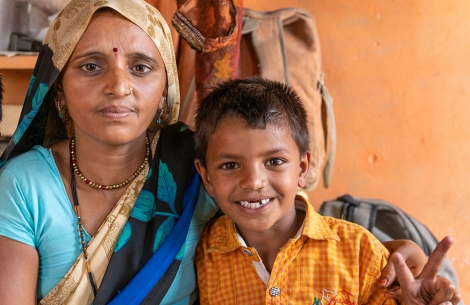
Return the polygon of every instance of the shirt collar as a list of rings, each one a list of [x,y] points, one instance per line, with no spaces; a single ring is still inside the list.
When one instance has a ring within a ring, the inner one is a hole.
[[[315,210],[311,204],[302,196],[296,196],[296,210],[304,211],[306,215],[302,226],[300,235],[304,235],[310,239],[321,240],[332,239],[336,241],[341,240],[335,232],[331,230],[326,220],[319,214]],[[239,235],[232,220],[230,220],[226,215],[219,218],[221,230],[217,233],[220,237],[215,245],[207,250],[210,252],[221,252],[221,253],[233,251],[239,247],[246,247],[245,243],[239,239]],[[295,238],[296,239],[300,236],[297,234]]]

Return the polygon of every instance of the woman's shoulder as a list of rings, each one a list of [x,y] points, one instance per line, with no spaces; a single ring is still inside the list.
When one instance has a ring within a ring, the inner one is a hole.
[[[11,172],[15,173],[15,176],[20,177],[29,173],[33,173],[37,171],[43,171],[47,168],[54,169],[55,165],[54,158],[51,150],[42,146],[36,145],[30,150],[19,155],[14,157],[6,162],[0,169],[0,174],[7,172]]]
[[[192,160],[194,153],[194,140],[193,136],[194,132],[183,122],[176,122],[176,123],[166,126],[162,129],[160,135],[159,140],[159,144],[162,149],[162,153],[168,153],[173,158],[177,157],[180,158],[188,158]]]

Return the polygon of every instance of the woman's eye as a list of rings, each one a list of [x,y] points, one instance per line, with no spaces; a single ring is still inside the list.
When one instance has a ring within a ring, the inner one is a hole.
[[[223,169],[227,170],[231,170],[237,168],[237,167],[236,163],[232,162],[227,162],[229,163],[225,163],[220,167]]]
[[[134,66],[133,70],[135,70],[137,72],[141,73],[145,73],[151,70],[148,66],[144,65],[138,65]]]
[[[98,65],[90,63],[91,64],[86,64],[82,66],[82,70],[83,69],[88,72],[93,72],[99,69]]]
[[[270,159],[265,163],[269,166],[279,166],[283,164],[285,162],[281,159],[275,158],[271,159]]]

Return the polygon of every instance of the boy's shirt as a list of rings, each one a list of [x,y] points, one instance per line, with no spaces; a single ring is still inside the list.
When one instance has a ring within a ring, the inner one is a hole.
[[[396,304],[394,300],[384,299],[384,290],[378,287],[381,271],[385,267],[389,254],[388,250],[369,232],[361,226],[341,220],[322,216],[315,212],[313,207],[301,197],[297,196],[296,210],[304,210],[306,214],[301,234],[292,239],[279,251],[269,279],[265,276],[260,259],[255,249],[243,245],[233,223],[226,215],[209,222],[197,247],[196,260],[199,292],[201,304],[299,304],[325,305]],[[262,280],[263,276],[267,284]]]

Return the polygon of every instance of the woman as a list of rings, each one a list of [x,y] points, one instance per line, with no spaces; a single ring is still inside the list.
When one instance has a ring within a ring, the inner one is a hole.
[[[94,1],[72,0],[53,22],[45,38],[31,81],[18,128],[0,160],[0,303],[11,304],[124,304],[192,304],[197,298],[193,259],[196,244],[207,221],[215,214],[217,207],[204,191],[199,192],[200,182],[194,171],[192,132],[177,121],[179,106],[179,88],[172,42],[168,27],[157,10],[141,0],[118,0]]]
[[[192,174],[192,133],[177,122],[179,107],[179,88],[171,37],[168,27],[158,11],[143,1],[96,1],[95,2],[73,1],[61,12],[48,31],[31,82],[22,115],[22,120],[3,156],[0,178],[2,210],[0,218],[0,251],[2,275],[0,281],[1,302],[12,304],[53,303],[87,303],[104,304],[110,301],[139,271],[156,249],[164,254],[162,259],[156,257],[163,275],[160,284],[140,298],[150,294],[148,300],[160,300],[165,296],[164,303],[189,303],[195,300],[195,278],[192,260],[195,246],[205,222],[214,215],[217,207],[201,194],[198,205],[199,178]],[[161,134],[156,120],[164,125],[173,124]],[[188,231],[192,213],[193,220]]]

